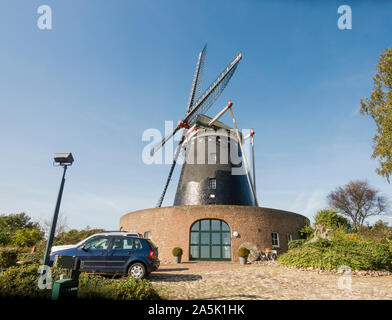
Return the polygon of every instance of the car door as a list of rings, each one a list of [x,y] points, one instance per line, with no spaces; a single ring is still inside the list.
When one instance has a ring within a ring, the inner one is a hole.
[[[108,269],[109,269],[113,272],[125,273],[128,265],[128,261],[132,259],[135,255],[135,244],[134,239],[130,237],[126,237],[122,236],[123,237],[114,237],[111,247],[108,252],[107,261],[108,261],[107,265]]]
[[[108,250],[110,242],[110,237],[99,236],[91,239],[86,242],[79,250],[78,258],[80,259],[81,263],[81,270],[88,272],[107,272],[107,258]]]

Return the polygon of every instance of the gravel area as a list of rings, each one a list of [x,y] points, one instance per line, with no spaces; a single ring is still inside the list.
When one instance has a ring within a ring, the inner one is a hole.
[[[168,299],[211,299],[215,300],[236,299],[255,299],[259,300],[276,299],[317,299],[392,299],[392,276],[367,276],[353,275],[349,277],[337,274],[323,273],[312,271],[289,268],[273,263],[252,264],[242,265],[230,262],[189,262],[187,263],[162,265],[158,271],[152,273],[148,278],[162,297]]]

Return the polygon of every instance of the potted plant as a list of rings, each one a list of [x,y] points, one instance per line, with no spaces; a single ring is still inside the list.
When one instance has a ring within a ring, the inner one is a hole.
[[[244,247],[240,247],[242,248],[239,248],[239,250],[238,254],[240,258],[240,264],[245,264],[247,263],[247,259],[250,253],[250,250]]]
[[[175,247],[172,251],[172,253],[174,257],[174,262],[177,263],[181,263],[181,257],[183,253],[183,250],[181,248],[177,247]]]

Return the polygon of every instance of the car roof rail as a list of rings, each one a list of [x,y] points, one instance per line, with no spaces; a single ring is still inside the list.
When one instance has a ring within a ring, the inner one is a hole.
[[[125,234],[128,236],[133,236],[142,237],[140,238],[144,237],[139,233],[133,232],[129,232]]]
[[[89,237],[91,237],[99,235],[107,235],[111,234],[116,235],[127,236],[132,237],[143,238],[143,235],[137,232],[119,231],[105,231],[93,235]]]

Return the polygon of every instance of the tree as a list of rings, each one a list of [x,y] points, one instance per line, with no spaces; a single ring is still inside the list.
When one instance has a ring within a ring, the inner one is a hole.
[[[40,228],[38,223],[31,221],[31,217],[24,213],[20,213],[18,214],[0,215],[0,245],[5,246],[11,243],[12,236],[17,230],[24,229],[32,230],[35,229],[39,230]]]
[[[104,230],[102,229],[93,229],[87,228],[85,229],[80,231],[75,229],[72,229],[67,232],[64,232],[59,234],[55,237],[54,242],[57,245],[75,244],[88,237],[92,235],[97,233],[104,232]]]
[[[372,117],[377,127],[377,133],[372,140],[374,141],[372,158],[378,158],[379,160],[380,167],[376,169],[376,173],[386,178],[389,183],[390,174],[392,174],[392,46],[382,54],[376,66],[377,73],[373,78],[374,83],[370,98],[366,97],[361,100],[361,112],[364,116],[368,115]]]
[[[343,187],[338,187],[336,190],[331,192],[327,197],[330,206],[336,208],[344,215],[351,219],[354,231],[357,231],[359,227],[361,227],[366,219],[371,216],[380,215],[386,212],[388,208],[387,199],[379,194],[379,191],[373,188],[365,181],[351,181]]]
[[[0,228],[2,229],[6,229],[11,232],[16,230],[18,229],[27,228],[31,229],[37,226],[37,223],[32,222],[30,217],[26,214],[24,213],[20,213],[18,214],[0,215]]]
[[[56,226],[55,235],[56,236],[60,234],[65,233],[68,228],[68,226],[67,217],[61,212],[58,214]],[[45,220],[42,222],[42,228],[45,233],[45,234],[49,234],[51,228],[52,220]]]
[[[360,234],[365,237],[375,242],[387,242],[392,240],[392,227],[389,227],[387,222],[381,220],[376,221],[373,226],[367,225],[369,226],[363,226],[360,230]]]

